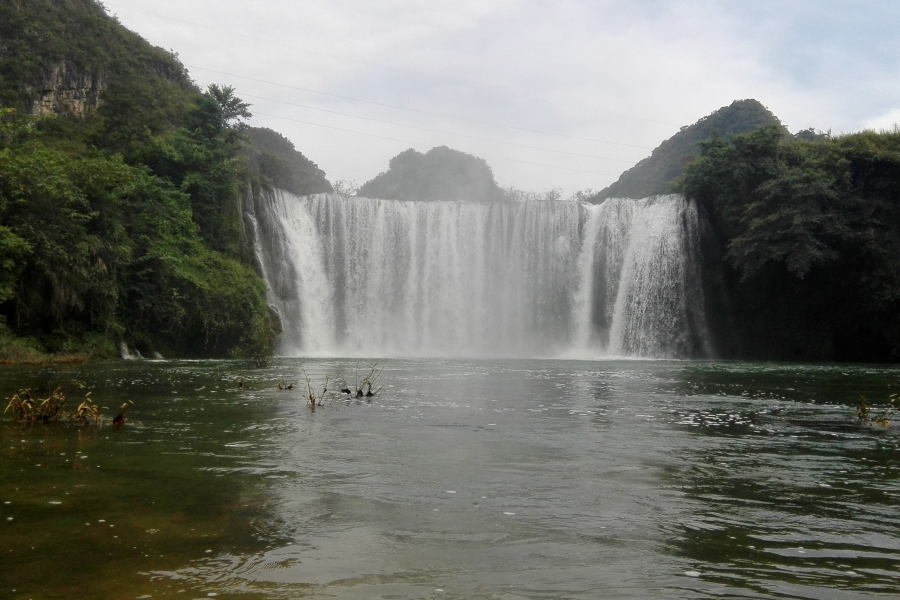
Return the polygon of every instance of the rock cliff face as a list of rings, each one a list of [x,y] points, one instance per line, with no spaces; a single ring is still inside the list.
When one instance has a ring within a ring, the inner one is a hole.
[[[102,105],[101,94],[107,87],[106,80],[102,73],[92,73],[84,71],[68,61],[63,61],[53,66],[46,74],[39,86],[33,90],[38,96],[33,103],[32,112],[36,117],[51,114],[70,115],[84,118],[95,112]]]
[[[96,0],[34,0],[20,1],[0,0],[0,105],[39,116],[55,114],[67,118],[88,119],[118,102],[128,113],[127,104],[143,109],[151,107],[164,118],[176,113],[177,98],[189,96],[197,90],[177,57],[162,49],[155,47],[133,32],[127,30]]]

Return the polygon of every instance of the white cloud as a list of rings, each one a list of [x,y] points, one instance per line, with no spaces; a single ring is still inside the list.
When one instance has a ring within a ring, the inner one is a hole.
[[[838,0],[779,2],[575,0],[461,0],[454,3],[411,0],[333,0],[252,2],[248,0],[116,0],[106,4],[127,25],[157,45],[177,50],[185,64],[221,72],[190,70],[198,83],[231,83],[254,104],[254,123],[280,130],[334,178],[368,179],[386,168],[390,157],[411,145],[421,150],[443,144],[486,157],[501,184],[531,189],[604,187],[633,162],[679,129],[738,98],[757,98],[795,130],[808,127],[848,132],[870,124],[873,113],[888,116],[900,102],[900,34],[893,25],[900,20],[900,4]],[[295,89],[298,87],[372,102],[366,103]],[[171,17],[174,21],[132,11],[129,7]],[[333,111],[329,113],[277,102],[273,100]],[[576,137],[640,146],[605,144]]]

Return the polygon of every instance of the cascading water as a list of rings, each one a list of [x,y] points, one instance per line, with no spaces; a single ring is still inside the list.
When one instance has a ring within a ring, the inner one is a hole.
[[[696,357],[709,355],[697,254],[698,218],[695,206],[679,196],[660,196],[641,200],[610,199],[598,205],[575,202],[414,202],[370,199],[329,194],[301,197],[278,191],[254,199],[249,210],[258,259],[272,305],[282,319],[281,353],[288,355],[397,356],[587,356]]]

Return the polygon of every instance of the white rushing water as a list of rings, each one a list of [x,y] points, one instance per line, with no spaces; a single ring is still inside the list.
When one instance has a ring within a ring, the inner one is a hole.
[[[695,205],[674,194],[638,200],[612,198],[598,205],[573,202],[416,202],[370,199],[329,194],[300,197],[278,191],[252,201],[249,212],[257,255],[271,303],[283,322],[280,351],[286,355],[400,356],[575,356],[700,357],[709,355],[698,260],[698,217]]]

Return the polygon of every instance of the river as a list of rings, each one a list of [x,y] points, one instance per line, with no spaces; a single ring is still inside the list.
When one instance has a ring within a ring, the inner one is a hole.
[[[3,418],[0,435],[5,458],[0,464],[0,596],[15,598],[503,598],[860,598],[900,596],[900,436],[897,428],[861,427],[854,422],[854,402],[860,393],[877,402],[900,389],[900,368],[857,365],[817,366],[705,361],[383,360],[383,390],[370,401],[333,401],[311,412],[304,402],[304,371],[318,387],[325,380],[355,383],[356,359],[282,359],[259,371],[228,361],[122,361],[46,367],[2,367],[0,377],[5,397],[21,387],[84,381],[109,420],[123,401],[132,400],[126,427],[24,426]],[[296,387],[279,392],[280,380]]]

